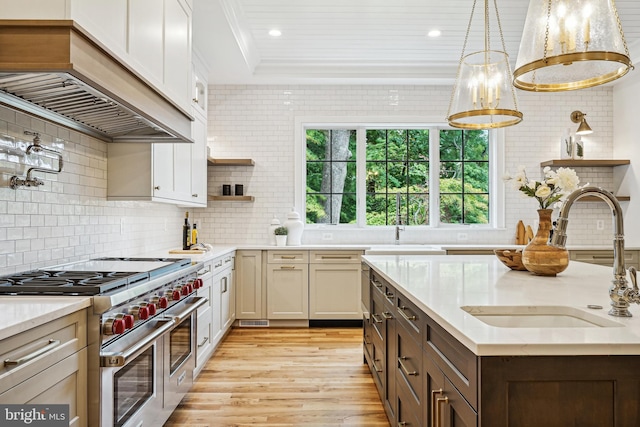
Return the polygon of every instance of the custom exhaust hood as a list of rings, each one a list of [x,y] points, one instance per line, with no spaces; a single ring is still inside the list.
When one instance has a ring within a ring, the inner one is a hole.
[[[191,142],[191,116],[160,93],[118,60],[72,20],[0,20],[0,104],[47,120],[108,142],[144,142],[148,143],[167,142]]]

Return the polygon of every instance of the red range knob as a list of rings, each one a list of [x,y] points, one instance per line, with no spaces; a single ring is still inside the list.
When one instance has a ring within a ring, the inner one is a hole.
[[[130,329],[133,328],[135,320],[133,315],[129,314],[125,314],[123,317],[123,319],[125,326],[126,329]]]
[[[148,306],[141,306],[139,309],[138,314],[138,318],[141,320],[145,320],[149,318],[149,310]]]
[[[114,335],[124,333],[126,329],[125,321],[122,319],[115,319],[112,324],[112,331]]]
[[[148,312],[149,315],[152,316],[156,314],[156,309],[157,311],[156,304],[154,303],[149,303],[146,308],[147,308]]]
[[[203,282],[201,278],[199,278],[194,281],[194,288],[197,289],[202,288],[203,286]]]
[[[175,301],[180,300],[181,294],[180,290],[175,290],[172,292],[171,299]]]
[[[182,286],[181,291],[181,293],[184,297],[192,292],[191,285],[189,284],[185,284],[187,285]]]
[[[160,297],[158,301],[158,306],[163,309],[168,307],[168,301],[167,297]]]

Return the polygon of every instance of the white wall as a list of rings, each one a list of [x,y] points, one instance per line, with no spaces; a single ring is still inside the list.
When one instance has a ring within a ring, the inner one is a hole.
[[[209,202],[208,209],[197,209],[195,213],[199,224],[201,241],[217,243],[266,243],[266,231],[273,214],[283,221],[294,202],[294,125],[297,117],[327,117],[346,116],[369,117],[435,117],[444,123],[450,95],[449,87],[433,86],[354,86],[347,85],[309,86],[234,86],[209,86],[209,143],[214,157],[249,157],[256,161],[255,167],[209,168],[209,194],[220,194],[222,184],[244,183],[245,193],[257,197],[253,203],[231,202]],[[580,91],[546,94],[518,92],[520,108],[524,115],[524,122],[506,129],[506,166],[512,170],[522,163],[534,177],[540,171],[539,162],[560,157],[560,137],[566,128],[578,128],[569,118],[573,109],[585,112],[594,133],[586,138],[586,158],[610,158],[613,154],[613,97],[611,88],[600,87]],[[457,232],[449,230],[404,231],[402,241],[440,243],[513,243],[518,218],[536,227],[536,203],[531,199],[523,198],[509,187],[506,191],[506,229],[488,231],[464,230],[469,240],[459,241]],[[582,203],[572,209],[568,245],[610,245],[612,231],[609,211],[604,203]],[[302,243],[392,243],[394,231],[367,230],[351,231],[329,226],[326,230],[304,232]],[[584,183],[595,183],[614,190],[613,173],[610,169],[580,168],[577,172]],[[596,230],[596,220],[605,220],[605,230]],[[322,234],[332,232],[333,241],[322,241]]]
[[[640,223],[637,219],[640,215],[640,175],[638,169],[640,162],[640,145],[638,141],[638,134],[639,112],[638,105],[640,98],[640,75],[637,70],[632,72],[621,80],[620,84],[613,89],[614,109],[614,133],[615,143],[614,156],[621,158],[630,158],[632,164],[617,171],[620,176],[621,190],[637,196],[632,198],[630,202],[624,206],[625,212],[625,243],[627,247],[640,246]]]
[[[172,205],[142,202],[110,202],[106,200],[107,166],[106,143],[5,108],[0,106],[0,275],[91,257],[134,255],[154,250],[181,246],[181,222],[185,211]],[[25,162],[38,162],[39,158],[21,156],[33,139],[23,134],[25,130],[41,133],[42,145],[62,151],[65,167],[58,176],[35,171],[34,175],[44,180],[46,185],[35,188],[9,189],[9,181],[12,175],[24,177],[29,166],[24,166]]]

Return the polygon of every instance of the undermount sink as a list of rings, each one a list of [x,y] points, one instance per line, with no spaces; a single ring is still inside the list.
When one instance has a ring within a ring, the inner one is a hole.
[[[373,245],[365,251],[365,255],[399,255],[403,254],[422,255],[445,255],[446,251],[439,246],[428,245],[424,244],[402,244],[398,245]]]
[[[460,308],[488,325],[507,328],[577,328],[600,327],[623,327],[624,325],[615,321],[600,317],[588,312],[574,307],[562,306],[464,306]]]

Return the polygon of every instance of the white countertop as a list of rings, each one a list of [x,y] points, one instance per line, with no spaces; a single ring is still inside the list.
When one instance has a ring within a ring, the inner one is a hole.
[[[91,297],[37,296],[0,296],[0,340],[4,339],[22,332],[91,306]]]
[[[640,306],[632,305],[630,309],[634,317],[630,318],[611,317],[607,314],[610,301],[608,292],[613,276],[612,268],[577,262],[571,262],[566,270],[555,277],[540,277],[527,272],[509,270],[495,256],[461,255],[452,256],[380,255],[368,255],[363,257],[371,267],[395,286],[429,316],[477,355],[610,355],[640,354]],[[547,328],[514,328],[490,326],[460,308],[462,306],[497,306],[571,306],[608,320],[617,322],[623,327]],[[590,304],[603,306],[601,310],[587,309]]]

